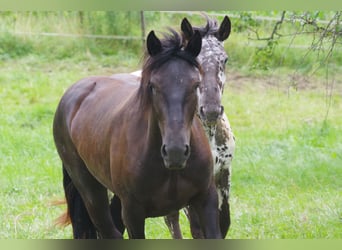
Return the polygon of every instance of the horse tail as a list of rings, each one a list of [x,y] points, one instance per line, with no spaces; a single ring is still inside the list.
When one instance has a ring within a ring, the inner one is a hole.
[[[67,211],[59,217],[56,221],[59,225],[67,225],[71,223],[73,227],[73,235],[75,239],[87,238],[97,238],[97,231],[95,227],[90,218],[81,196],[75,186],[66,170],[63,165],[63,185],[65,193],[66,200],[67,206]]]
[[[55,225],[63,227],[65,227],[71,224],[71,220],[69,215],[68,212],[66,212],[64,213],[55,220]]]
[[[72,223],[71,222],[71,221],[68,210],[61,215],[57,218],[55,220],[54,225],[56,226],[65,227]],[[51,205],[55,206],[64,205],[66,204],[66,200],[60,200],[58,201],[53,201]]]

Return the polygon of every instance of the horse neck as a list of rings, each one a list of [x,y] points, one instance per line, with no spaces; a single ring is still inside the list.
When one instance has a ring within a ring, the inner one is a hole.
[[[148,101],[146,89],[145,91],[142,86],[141,86],[137,95],[134,101],[134,105],[137,105],[137,112],[136,116],[139,117],[138,124],[139,129],[143,128],[144,132],[141,134],[145,135],[146,145],[151,144],[160,143],[161,145],[161,136],[158,121],[153,111],[152,104]]]

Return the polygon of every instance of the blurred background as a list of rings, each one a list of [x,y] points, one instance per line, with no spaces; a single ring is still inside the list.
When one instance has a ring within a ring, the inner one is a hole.
[[[118,58],[123,54],[124,59],[133,58],[140,58],[142,46],[146,33],[153,29],[157,31],[162,31],[168,26],[179,29],[180,22],[184,16],[188,17],[193,25],[204,26],[205,20],[199,12],[180,12],[128,11],[94,12],[78,11],[40,12],[1,12],[0,37],[0,53],[1,59],[11,58],[34,54],[54,59],[61,59],[71,57],[84,57],[88,55],[97,56],[110,55]],[[244,68],[267,69],[279,67],[292,68],[306,73],[314,70],[326,63],[333,65],[341,63],[341,29],[341,11],[317,11],[313,12],[287,11],[223,11],[219,12],[206,12],[221,21],[224,15],[229,15],[232,21],[232,35],[226,45],[231,58],[229,67]],[[112,61],[114,68],[116,61]]]

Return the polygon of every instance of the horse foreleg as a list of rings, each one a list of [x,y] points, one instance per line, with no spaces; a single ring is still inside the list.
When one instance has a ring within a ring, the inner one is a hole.
[[[122,209],[122,218],[125,225],[127,229],[128,235],[130,239],[145,239],[145,215],[142,208],[139,207],[137,203],[133,204],[132,202],[126,202],[122,200],[121,199]]]
[[[202,230],[199,218],[197,212],[192,206],[188,206],[188,207],[184,209],[186,215],[190,223],[190,228],[193,239],[203,239],[205,238]]]
[[[225,238],[229,229],[231,221],[230,218],[230,208],[229,204],[228,199],[225,195],[222,201],[222,204],[220,208],[219,214],[220,228],[222,235],[223,238]]]
[[[212,184],[207,193],[192,204],[191,204],[197,213],[198,214],[201,227],[203,230],[205,238],[214,239],[222,239],[222,235],[220,230],[219,221],[218,197],[216,189],[214,184]]]
[[[229,229],[231,221],[230,220],[229,194],[230,186],[230,178],[229,180],[230,171],[229,162],[226,166],[222,166],[220,171],[215,178],[215,182],[219,199],[219,211],[219,215],[220,227],[223,238],[225,238]]]
[[[118,230],[119,230],[121,234],[124,234],[125,228],[125,226],[122,219],[122,208],[120,198],[116,195],[114,195],[111,201],[110,206],[111,213],[113,221],[113,222]]]
[[[179,211],[176,211],[164,217],[165,222],[168,227],[173,239],[182,239],[182,235],[179,223]]]

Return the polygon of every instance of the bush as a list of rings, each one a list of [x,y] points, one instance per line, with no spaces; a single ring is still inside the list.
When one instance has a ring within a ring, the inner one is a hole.
[[[0,37],[0,58],[3,59],[24,56],[32,52],[33,48],[32,42],[28,40],[21,37],[15,36],[8,33],[6,33],[1,36]]]

